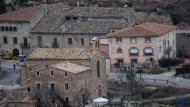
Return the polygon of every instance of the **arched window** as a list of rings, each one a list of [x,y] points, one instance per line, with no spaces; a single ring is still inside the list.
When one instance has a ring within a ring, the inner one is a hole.
[[[120,47],[117,49],[117,53],[122,53],[123,52],[121,48]]]
[[[100,77],[100,63],[101,62],[97,61],[97,77]]]

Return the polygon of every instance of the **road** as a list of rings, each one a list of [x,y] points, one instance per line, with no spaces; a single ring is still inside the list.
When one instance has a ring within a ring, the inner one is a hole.
[[[14,89],[19,87],[21,86],[17,83],[15,82],[19,82],[18,81],[20,77],[20,69],[14,69],[16,70],[9,68],[2,68],[3,71],[5,71],[5,76],[0,79],[0,89],[5,89],[9,90]]]
[[[170,73],[160,74],[142,74],[141,77],[142,83],[146,85],[159,86],[170,86],[178,88],[181,88],[190,89],[190,80],[181,78],[179,77],[174,77],[173,74],[175,73],[171,72]],[[108,76],[108,81],[127,81],[125,77],[126,74],[124,73],[109,73]],[[140,75],[138,74],[136,74],[136,79],[139,80],[140,80]]]

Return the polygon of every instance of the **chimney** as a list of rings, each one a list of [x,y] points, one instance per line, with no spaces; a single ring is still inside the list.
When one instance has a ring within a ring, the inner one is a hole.
[[[44,15],[47,15],[48,10],[47,1],[45,0],[43,0],[43,9]]]
[[[77,7],[80,7],[80,1],[77,1]]]
[[[90,48],[91,52],[94,52],[92,53],[96,52],[99,47],[99,39],[97,37],[93,37],[90,43]]]

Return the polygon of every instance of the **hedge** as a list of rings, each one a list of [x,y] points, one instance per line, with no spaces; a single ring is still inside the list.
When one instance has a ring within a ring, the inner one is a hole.
[[[159,62],[160,67],[164,67],[175,66],[181,63],[181,61],[177,59],[173,58],[163,58],[159,60],[158,59],[158,64]]]
[[[181,68],[177,68],[176,71],[176,75],[183,74],[185,74],[190,73],[190,65],[185,65]]]

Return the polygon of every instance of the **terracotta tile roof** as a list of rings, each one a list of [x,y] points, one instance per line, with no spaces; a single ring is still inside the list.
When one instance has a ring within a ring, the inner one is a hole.
[[[153,36],[160,36],[166,33],[171,31],[172,30],[176,29],[176,26],[161,24],[156,23],[152,23],[148,22],[149,23],[144,23],[139,25],[135,25],[137,26],[127,28],[120,31],[108,34],[108,37],[138,37]]]
[[[83,48],[38,48],[36,49],[32,52],[31,53],[29,56],[29,59],[89,59],[90,57],[90,50]]]
[[[50,66],[61,70],[63,70],[71,73],[75,73],[74,74],[89,70],[90,70],[90,68],[85,66],[80,65],[68,62],[65,61],[65,62],[60,63]]]
[[[99,51],[100,51],[106,54],[109,54],[109,45],[107,44],[101,44],[99,47]]]
[[[41,7],[30,7],[28,8],[27,8],[19,10],[8,12],[4,14],[0,15],[0,22],[29,22],[32,18],[35,14],[36,15],[40,8]]]

